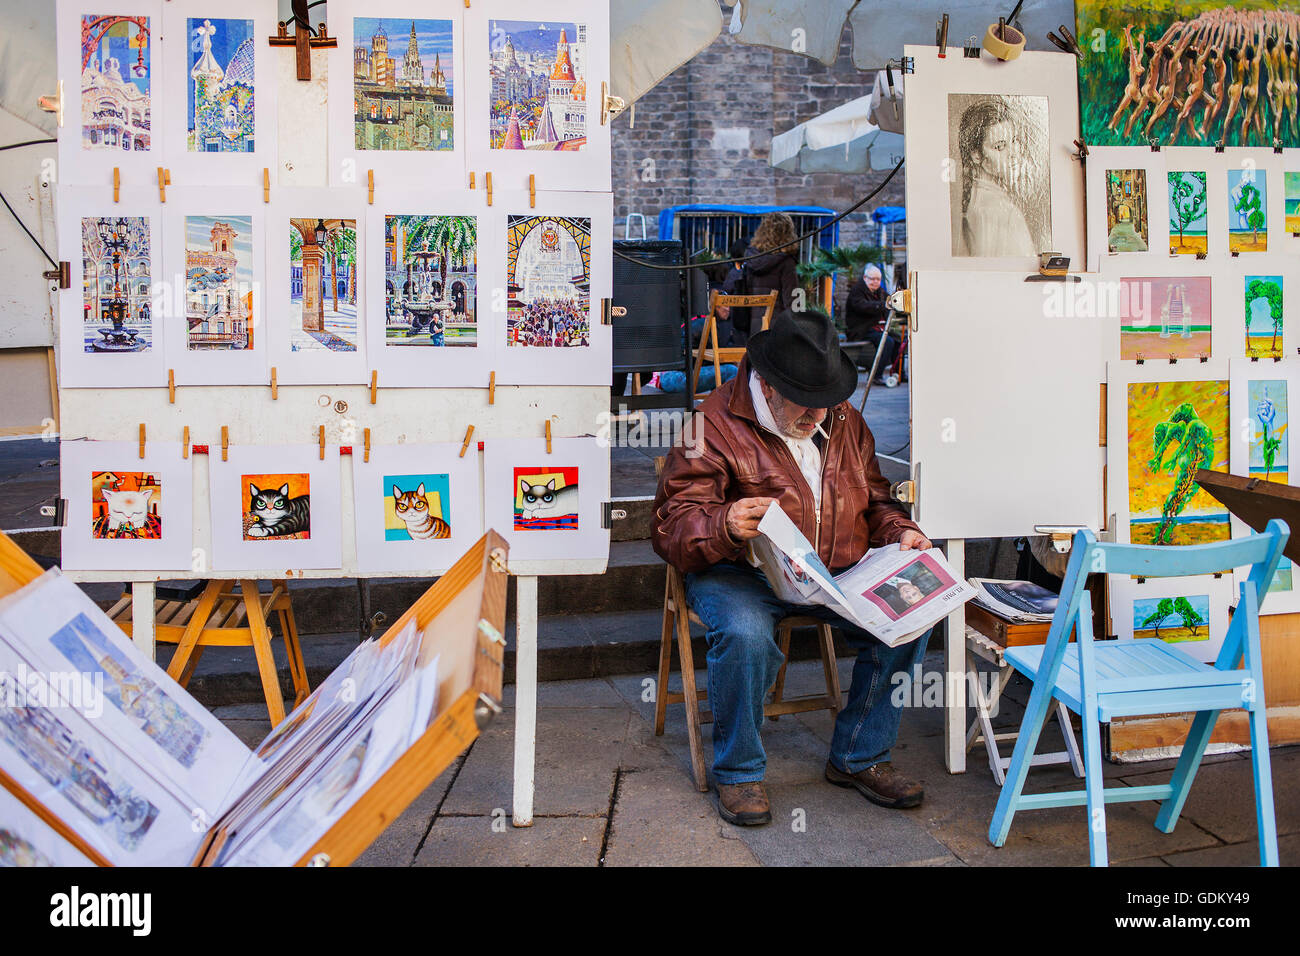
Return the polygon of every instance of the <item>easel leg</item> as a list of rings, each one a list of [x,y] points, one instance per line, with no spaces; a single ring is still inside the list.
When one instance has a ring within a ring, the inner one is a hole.
[[[211,614],[226,582],[214,579],[208,582],[177,646],[167,670],[170,677],[185,686],[187,671],[192,673],[191,656],[195,653],[198,640]]]
[[[966,639],[965,634],[966,618],[963,604],[948,616],[945,649],[945,692],[944,751],[945,765],[951,774],[962,773],[966,771],[966,751],[964,746],[966,733]],[[964,539],[949,539],[947,543],[947,559],[957,580],[964,580]]]
[[[532,826],[533,819],[537,705],[537,594],[538,580],[536,576],[521,576],[516,578],[517,584],[516,664],[515,681],[516,692],[515,723],[513,825],[518,827]]]
[[[277,726],[285,717],[284,704],[272,651],[270,635],[263,613],[257,581],[243,578],[240,583],[253,648],[257,662],[272,727]]]
[[[132,641],[152,661],[155,655],[155,616],[154,612],[155,586],[154,582],[134,582],[132,586]]]
[[[290,599],[287,580],[273,582],[273,587],[283,588],[282,603],[278,610],[278,617],[289,663],[292,681],[295,693],[294,706],[301,704],[309,694],[310,690]]]

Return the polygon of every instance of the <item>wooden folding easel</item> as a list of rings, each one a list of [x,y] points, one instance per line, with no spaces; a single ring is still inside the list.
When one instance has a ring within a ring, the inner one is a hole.
[[[714,388],[721,386],[720,371],[722,363],[739,362],[746,352],[746,347],[720,347],[718,342],[716,309],[720,307],[760,307],[764,309],[761,318],[761,330],[768,330],[777,301],[779,291],[775,290],[765,294],[747,295],[724,295],[715,290],[710,295],[709,313],[701,337],[701,346],[694,351],[695,361],[691,381],[691,392],[692,398],[696,393],[702,365],[707,361],[713,363],[715,372]]]
[[[187,601],[169,601],[164,598],[155,598],[155,642],[178,645],[167,669],[168,676],[186,688],[206,646],[234,646],[253,647],[272,727],[285,717],[284,701],[271,648],[271,634],[267,622],[272,611],[277,614],[289,664],[294,693],[294,708],[307,698],[310,691],[286,580],[273,581],[271,595],[262,597],[256,580],[209,580],[198,598]],[[127,593],[107,614],[128,636],[132,636],[132,595]]]

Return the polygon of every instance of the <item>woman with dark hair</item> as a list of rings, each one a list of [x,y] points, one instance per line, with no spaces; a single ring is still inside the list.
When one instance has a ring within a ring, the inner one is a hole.
[[[960,120],[958,143],[962,172],[961,250],[955,254],[978,257],[1033,256],[1038,254],[1024,211],[1014,198],[1022,189],[1025,175],[1024,138],[1018,129],[1015,116],[1002,99],[990,98],[968,107]]]
[[[745,256],[754,256],[743,263],[743,283],[733,283],[734,272],[728,279],[729,288],[723,289],[730,294],[762,295],[777,289],[779,296],[773,311],[773,316],[791,308],[793,292],[798,285],[796,271],[798,247],[793,221],[787,213],[769,212],[764,215],[745,252]],[[760,330],[762,309],[733,309],[733,344],[742,344],[747,336]]]

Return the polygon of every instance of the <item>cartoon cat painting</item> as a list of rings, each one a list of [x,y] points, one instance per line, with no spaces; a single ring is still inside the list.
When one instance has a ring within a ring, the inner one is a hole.
[[[548,477],[544,474],[533,474],[521,478],[517,471],[516,504],[514,518],[515,530],[576,530],[578,526],[579,506],[579,487],[576,481],[569,480],[558,488],[559,480],[554,476]]]
[[[310,531],[310,518],[309,495],[290,497],[288,482],[273,490],[262,490],[250,481],[249,488],[250,499],[249,513],[254,521],[246,531],[246,537],[253,538],[281,537]]]
[[[422,481],[416,490],[403,492],[395,483],[392,488],[395,515],[405,523],[408,534],[414,539],[447,538],[451,536],[451,530],[448,522],[431,514],[429,501],[426,492],[425,485]]]
[[[92,472],[92,497],[103,503],[94,508],[92,536],[96,538],[115,539],[160,539],[162,535],[161,519],[158,513],[161,494],[156,477],[139,473]]]

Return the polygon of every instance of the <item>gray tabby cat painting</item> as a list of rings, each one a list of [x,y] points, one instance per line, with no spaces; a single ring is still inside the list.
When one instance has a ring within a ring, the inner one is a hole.
[[[242,475],[242,484],[248,488],[243,520],[243,540],[288,539],[310,539],[309,474],[276,474],[272,475]]]

